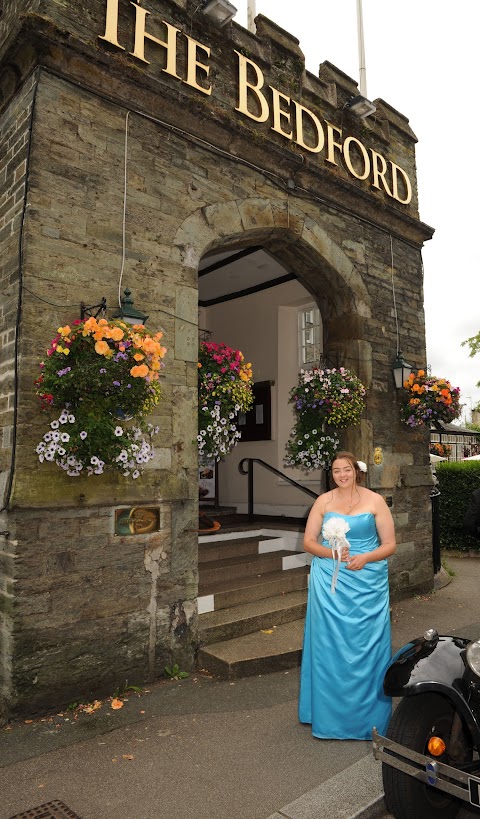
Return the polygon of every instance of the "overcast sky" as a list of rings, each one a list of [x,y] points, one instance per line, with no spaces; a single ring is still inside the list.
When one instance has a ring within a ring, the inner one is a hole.
[[[457,0],[456,4],[442,0],[363,0],[367,94],[369,99],[382,98],[407,117],[418,140],[416,154],[421,220],[436,229],[433,239],[425,244],[423,254],[425,279],[424,283],[428,364],[433,375],[449,379],[454,387],[460,387],[462,401],[466,406],[461,420],[470,420],[470,408],[480,402],[480,354],[471,359],[460,342],[480,331],[480,227],[478,202],[480,194],[480,152],[478,146],[480,112],[480,96],[478,92],[480,0]],[[298,38],[306,59],[306,68],[317,75],[319,63],[329,60],[352,78],[359,80],[356,0],[334,0],[328,3],[313,0],[256,0],[256,13],[265,15]],[[247,25],[247,0],[231,0],[238,9],[236,22]]]

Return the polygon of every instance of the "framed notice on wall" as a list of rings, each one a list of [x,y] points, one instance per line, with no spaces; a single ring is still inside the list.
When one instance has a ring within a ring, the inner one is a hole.
[[[241,441],[250,441],[271,440],[271,389],[274,384],[274,381],[264,381],[253,384],[253,404],[251,409],[246,413],[239,413],[238,420],[238,428],[241,433]]]
[[[207,501],[212,502],[216,502],[216,464],[214,460],[200,457],[199,462],[199,499],[200,503]]]

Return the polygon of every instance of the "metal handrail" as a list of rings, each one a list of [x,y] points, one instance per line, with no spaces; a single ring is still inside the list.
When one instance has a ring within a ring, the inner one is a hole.
[[[317,500],[318,494],[300,484],[263,460],[258,458],[243,458],[239,464],[238,469],[241,474],[248,475],[248,517],[252,520],[254,513],[254,494],[253,471],[253,465],[256,463],[283,479],[296,488],[307,494]],[[246,462],[248,465],[246,470],[244,466]]]

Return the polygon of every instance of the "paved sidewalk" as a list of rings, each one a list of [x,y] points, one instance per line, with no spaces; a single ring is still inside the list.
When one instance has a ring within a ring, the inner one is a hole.
[[[185,681],[161,681],[140,696],[133,694],[120,710],[114,711],[106,700],[98,711],[72,720],[69,712],[0,730],[0,819],[6,819],[40,805],[59,800],[82,819],[265,819],[349,819],[354,816],[365,818],[382,815],[380,765],[372,759],[370,742],[319,741],[311,737],[310,728],[297,722],[298,670],[229,682],[193,675]],[[435,593],[394,604],[392,614],[394,649],[433,626],[446,633],[454,632],[473,638],[480,636],[480,559],[446,558],[456,575],[450,584]]]

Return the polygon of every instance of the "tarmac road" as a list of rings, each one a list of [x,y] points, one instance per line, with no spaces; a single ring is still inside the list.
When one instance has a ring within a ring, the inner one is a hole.
[[[6,819],[40,805],[59,799],[81,819],[278,819],[344,819],[386,816],[381,804],[380,765],[373,760],[370,742],[315,740],[307,727],[297,722],[298,670],[239,680],[231,683],[195,674],[183,681],[161,681],[140,695],[132,694],[121,710],[114,711],[107,700],[92,714],[81,713],[76,720],[66,711],[27,723],[17,723],[0,731],[0,819]],[[449,585],[433,593],[392,605],[392,633],[394,650],[433,625],[441,633],[456,633],[473,639],[480,637],[480,558],[447,558],[448,565],[457,573]]]

